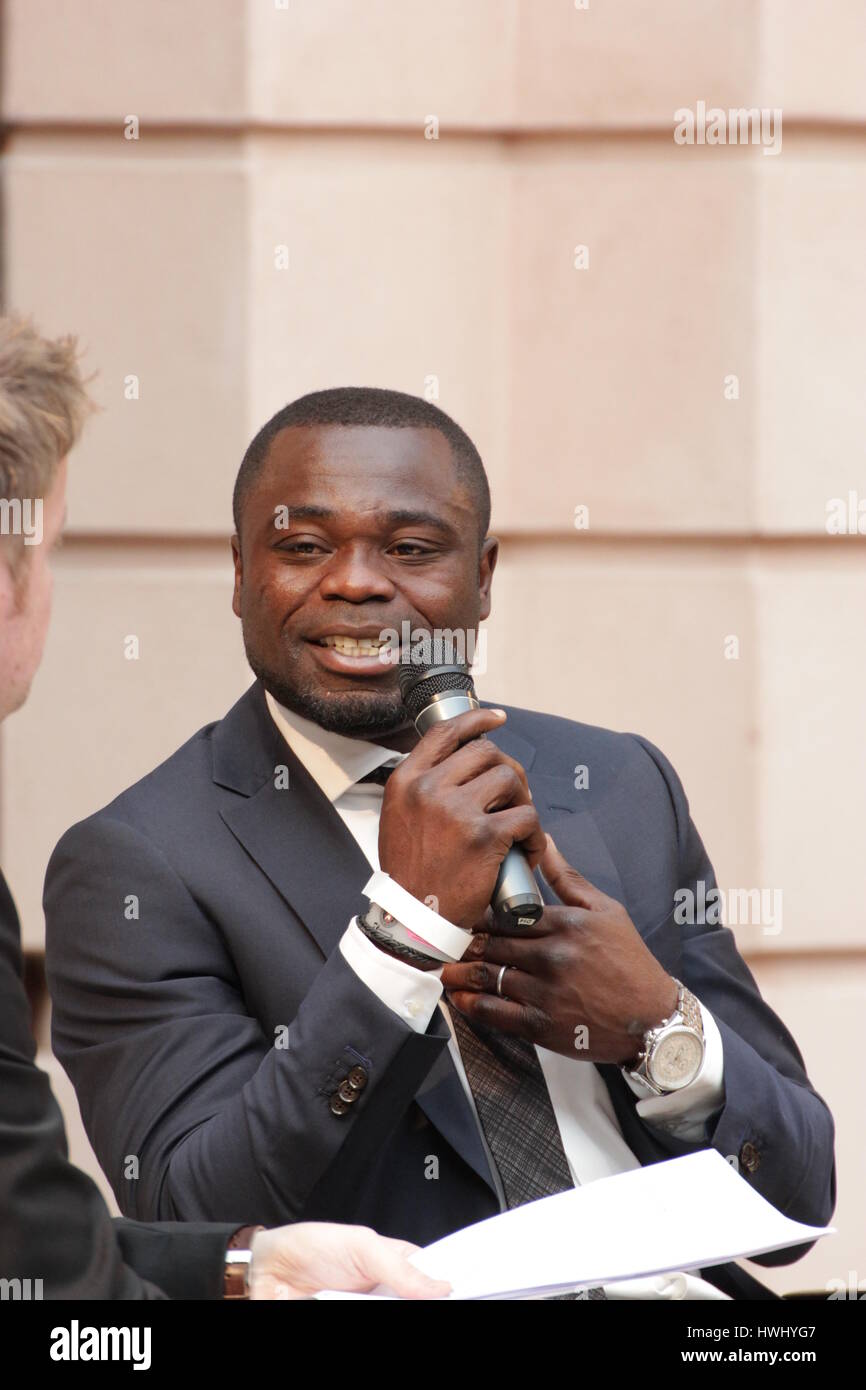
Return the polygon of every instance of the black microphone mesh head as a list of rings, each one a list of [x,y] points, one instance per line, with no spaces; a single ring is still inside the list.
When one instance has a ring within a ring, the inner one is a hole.
[[[434,695],[450,690],[474,693],[472,678],[465,664],[457,660],[451,639],[429,637],[405,653],[398,671],[398,678],[405,707],[413,721]]]

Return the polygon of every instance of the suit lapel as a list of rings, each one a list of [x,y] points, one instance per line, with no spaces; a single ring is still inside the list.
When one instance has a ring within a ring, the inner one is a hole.
[[[447,1046],[442,1049],[415,1096],[415,1101],[431,1122],[463,1160],[484,1180],[496,1195],[496,1189],[471,1104],[468,1100],[453,1060],[450,1050]],[[442,1036],[451,1037],[448,1025],[441,1011],[437,1009],[430,1030]]]
[[[530,772],[528,782],[544,829],[551,834],[564,857],[599,889],[610,896],[623,902],[624,892],[618,871],[592,814],[578,805],[570,805],[570,800],[577,797],[569,778]],[[545,902],[554,904],[559,901],[538,873],[539,882]]]
[[[214,736],[214,777],[217,782],[244,794],[220,812],[225,823],[308,929],[326,958],[335,949],[349,919],[364,905],[362,890],[371,872],[368,861],[333,806],[282,737],[269,714],[260,684],[256,684],[222,722]]]
[[[227,808],[221,814],[229,828],[311,933],[326,958],[334,951],[350,918],[364,906],[363,887],[371,873],[369,863],[340,817],[291,750],[284,746],[280,758],[288,768],[290,786],[280,789],[275,784],[274,773],[256,794]]]

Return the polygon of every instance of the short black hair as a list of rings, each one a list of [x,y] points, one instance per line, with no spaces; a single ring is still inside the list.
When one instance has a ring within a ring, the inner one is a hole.
[[[235,528],[239,535],[242,514],[248,493],[265,462],[273,440],[284,428],[322,425],[403,428],[430,428],[438,430],[448,441],[456,473],[474,501],[477,510],[480,548],[489,528],[491,505],[489,486],[483,463],[473,442],[460,426],[440,408],[420,397],[393,390],[371,387],[339,387],[308,393],[279,410],[258,432],[248,447],[240,466],[233,491],[233,514]]]

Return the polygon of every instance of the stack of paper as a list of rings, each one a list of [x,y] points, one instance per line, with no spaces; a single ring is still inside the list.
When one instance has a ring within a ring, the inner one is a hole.
[[[787,1219],[750,1187],[715,1149],[706,1149],[690,1155],[630,1171],[524,1205],[451,1234],[412,1256],[412,1262],[432,1277],[449,1280],[455,1299],[536,1297],[672,1271],[695,1270],[750,1255],[811,1242],[834,1231],[832,1227],[812,1227]],[[318,1296],[339,1297],[333,1290]],[[381,1288],[374,1293],[387,1296],[390,1291]]]

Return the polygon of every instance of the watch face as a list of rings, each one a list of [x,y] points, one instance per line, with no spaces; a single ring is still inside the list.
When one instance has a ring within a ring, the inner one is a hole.
[[[704,1051],[702,1040],[692,1029],[684,1028],[675,1028],[660,1041],[653,1053],[648,1070],[653,1083],[667,1090],[677,1090],[690,1083],[695,1077],[701,1066]]]

